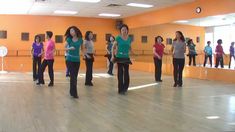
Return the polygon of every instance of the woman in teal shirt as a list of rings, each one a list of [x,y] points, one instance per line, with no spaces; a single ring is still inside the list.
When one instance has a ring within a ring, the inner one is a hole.
[[[77,91],[77,78],[80,65],[80,49],[81,49],[83,53],[84,49],[82,35],[81,31],[75,26],[72,26],[68,28],[65,34],[66,39],[65,48],[65,49],[67,52],[66,60],[68,63],[69,69],[68,67],[70,74],[70,95],[75,98],[78,98]]]
[[[131,64],[131,62],[129,56],[129,52],[130,50],[133,54],[131,47],[131,39],[128,35],[129,30],[128,26],[124,24],[124,25],[121,26],[120,31],[121,34],[116,37],[116,40],[113,45],[112,51],[112,60],[113,62],[117,62],[118,70],[118,93],[121,94],[125,94],[127,91],[128,90],[130,77],[129,76],[129,64]]]

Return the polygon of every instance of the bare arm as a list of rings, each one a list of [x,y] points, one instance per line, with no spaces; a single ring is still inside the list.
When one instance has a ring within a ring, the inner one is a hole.
[[[153,48],[153,54],[158,58],[160,58],[159,54],[156,52],[156,48],[154,46]]]
[[[81,46],[81,54],[83,57],[84,59],[85,57],[85,47],[83,43]]]
[[[112,47],[112,58],[115,56],[117,48],[117,42],[115,41]]]
[[[108,45],[109,47],[108,43],[106,47],[106,51],[109,55],[110,53],[108,49]]]

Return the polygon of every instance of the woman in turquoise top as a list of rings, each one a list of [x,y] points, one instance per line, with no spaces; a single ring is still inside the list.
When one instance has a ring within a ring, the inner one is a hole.
[[[120,30],[121,34],[116,37],[116,41],[114,42],[112,50],[112,60],[113,62],[117,62],[118,70],[118,93],[121,94],[125,94],[127,91],[128,90],[130,77],[129,76],[129,64],[131,64],[131,62],[129,56],[129,52],[130,50],[133,54],[131,47],[131,39],[128,35],[129,30],[128,26],[124,24],[124,25],[121,26]]]
[[[192,58],[193,60],[193,66],[196,66],[196,55],[197,57],[196,48],[195,50],[196,45],[194,44],[192,39],[189,39],[187,43],[187,45],[189,53],[188,52],[189,60],[189,66],[191,66]]]
[[[68,63],[69,69],[68,67],[70,74],[70,95],[75,98],[78,98],[77,91],[77,78],[80,65],[80,49],[81,49],[83,53],[84,49],[82,37],[82,34],[80,30],[76,27],[74,26],[72,26],[68,28],[65,34],[66,39],[65,48],[65,49],[67,52],[66,60]]]

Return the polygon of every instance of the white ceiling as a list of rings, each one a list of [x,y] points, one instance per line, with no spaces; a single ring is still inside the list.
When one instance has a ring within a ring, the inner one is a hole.
[[[58,14],[54,14],[55,9],[56,10],[68,10],[77,11],[79,12],[75,15],[68,15],[71,16],[94,17],[101,17],[97,15],[100,13],[111,13],[120,14],[122,15],[118,18],[121,18],[138,14],[153,10],[157,10],[158,9],[176,5],[179,4],[196,1],[194,0],[102,0],[98,3],[87,3],[75,2],[71,2],[68,0],[46,0],[46,2],[35,2],[35,0],[0,0],[0,14],[10,14],[43,15],[57,15],[58,17]],[[131,7],[125,5],[132,2],[136,3],[151,4],[155,6],[147,9],[143,8]],[[108,7],[106,6],[110,4],[119,4],[123,6],[115,7]]]
[[[205,27],[209,27],[218,26],[235,24],[235,13],[230,13],[232,14],[227,14],[214,16],[210,16],[202,18],[199,18],[187,20],[183,20],[183,22],[179,21],[175,21],[174,23],[182,24],[187,25],[200,26]]]

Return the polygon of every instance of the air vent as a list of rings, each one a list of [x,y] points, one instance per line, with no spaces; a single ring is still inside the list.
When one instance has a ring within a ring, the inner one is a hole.
[[[45,2],[49,2],[51,0],[35,0],[35,2],[40,2],[44,3]]]
[[[123,5],[118,4],[110,4],[106,6],[109,7],[119,7]]]

